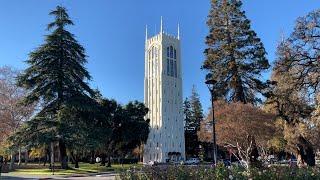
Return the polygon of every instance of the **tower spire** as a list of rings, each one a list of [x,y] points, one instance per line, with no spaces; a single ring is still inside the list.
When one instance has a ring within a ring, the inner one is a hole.
[[[146,24],[145,35],[145,41],[147,41],[148,37],[148,29],[146,28],[148,28]]]
[[[177,38],[180,39],[180,27],[178,22],[177,33]]]
[[[160,29],[160,32],[162,35],[163,31],[163,20],[161,15]]]

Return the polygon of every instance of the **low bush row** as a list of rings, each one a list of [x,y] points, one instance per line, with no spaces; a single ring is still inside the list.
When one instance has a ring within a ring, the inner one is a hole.
[[[236,166],[230,167],[228,168],[221,164],[219,164],[216,168],[208,166],[158,166],[152,167],[132,168],[126,171],[120,173],[120,179],[127,180],[186,180],[190,179],[195,180],[201,180],[224,179],[231,179],[244,180],[249,179],[260,180],[271,179],[269,180],[278,179],[284,180],[307,179],[320,179],[320,169],[316,167],[292,168],[281,166],[274,166],[266,168],[260,169],[253,169],[247,170],[243,168]]]

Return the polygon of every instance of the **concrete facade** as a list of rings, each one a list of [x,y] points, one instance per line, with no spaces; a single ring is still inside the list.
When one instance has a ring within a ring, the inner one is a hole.
[[[147,30],[146,30],[145,53],[144,101],[149,110],[146,118],[150,119],[150,133],[147,142],[144,146],[144,151],[143,160],[145,163],[150,161],[161,162],[166,162],[170,160],[177,161],[185,159],[185,143],[184,134],[183,111],[182,81],[181,58],[181,53],[179,31],[179,26],[178,29],[178,36],[176,37],[163,32],[161,22],[161,28],[160,33],[148,39]]]

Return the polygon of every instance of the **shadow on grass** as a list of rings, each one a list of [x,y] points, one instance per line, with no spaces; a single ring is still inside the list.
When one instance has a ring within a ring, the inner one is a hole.
[[[0,176],[0,179],[9,180],[17,180],[22,179],[26,180],[30,179],[30,180],[35,178],[28,178],[20,177],[6,176]]]
[[[73,175],[77,175],[94,174],[114,172],[118,173],[126,170],[133,166],[140,166],[138,165],[112,165],[112,167],[101,166],[97,164],[80,163],[78,168],[71,167],[72,165],[71,163],[68,169],[62,169],[57,166],[54,170],[54,175],[63,176]],[[13,171],[9,172],[10,176],[10,177],[27,175],[28,176],[36,175],[36,176],[40,175],[41,176],[50,176],[52,175],[52,171],[47,164],[47,166],[40,165],[38,164],[29,164],[27,165],[23,165],[19,166],[15,165],[15,169]]]

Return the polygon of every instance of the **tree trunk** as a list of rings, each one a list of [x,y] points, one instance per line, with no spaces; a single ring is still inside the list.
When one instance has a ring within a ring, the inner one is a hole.
[[[75,168],[79,168],[79,163],[77,158],[76,157],[75,164]]]
[[[45,155],[44,157],[44,161],[43,166],[46,166],[46,163],[49,158],[48,159],[48,155]],[[49,168],[51,168],[51,162],[49,165]]]
[[[112,156],[108,155],[108,162],[107,167],[111,167],[111,157]]]
[[[46,147],[46,153],[44,157],[44,162],[43,166],[45,166],[48,160],[50,162],[49,167],[50,169],[51,167],[51,157],[50,159],[51,152],[48,147],[47,149]]]
[[[18,166],[22,165],[21,164],[21,146],[19,146],[18,151]]]
[[[59,143],[60,156],[61,168],[63,169],[67,169],[68,167],[67,157],[66,148],[64,141],[61,139],[60,138]]]
[[[300,135],[298,139],[297,150],[297,157],[301,156],[301,161],[300,159],[301,164],[307,163],[306,164],[309,166],[315,166],[315,155],[313,147],[311,143],[303,137],[301,136]]]
[[[255,167],[259,167],[262,165],[260,165],[258,160],[259,154],[257,146],[255,141],[255,137],[252,135],[250,135],[249,138],[251,142],[251,147],[249,157],[250,165]]]
[[[11,155],[10,156],[11,158],[9,168],[10,171],[13,170],[14,166],[14,154],[12,150],[11,151]]]
[[[138,156],[139,162],[143,162],[140,160],[142,159],[141,154],[142,150],[141,149],[141,141],[140,144],[138,147]]]
[[[75,168],[79,168],[78,157],[74,155],[73,151],[71,151],[70,156],[71,154],[71,158],[75,165]]]
[[[54,169],[54,144],[55,143],[51,142],[51,152],[50,150],[51,156],[50,158],[51,162],[50,160],[50,166],[53,171]]]
[[[107,154],[103,153],[101,155],[101,164],[99,165],[104,166],[105,166],[106,160],[106,155]]]
[[[91,150],[90,164],[95,164],[95,154],[94,150]]]
[[[25,154],[24,158],[25,156],[25,165],[27,165],[28,164],[29,156],[28,152],[28,148],[26,148]]]

